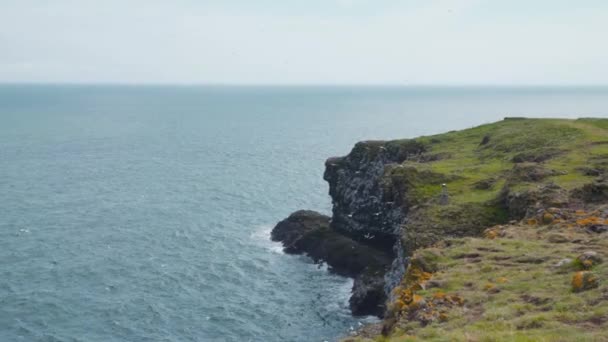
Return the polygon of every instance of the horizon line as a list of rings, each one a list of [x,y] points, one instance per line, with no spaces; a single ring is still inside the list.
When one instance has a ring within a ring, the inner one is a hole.
[[[28,81],[0,81],[0,86],[109,86],[140,86],[161,87],[165,86],[180,87],[362,87],[388,87],[403,88],[408,87],[425,88],[477,88],[481,87],[496,88],[510,88],[514,87],[527,88],[572,88],[576,87],[597,88],[608,87],[608,83],[600,84],[588,83],[590,84],[570,84],[518,83],[506,84],[498,83],[494,84],[476,83],[386,83],[275,83],[265,83],[197,82],[122,82],[118,81],[106,82],[87,82],[65,81],[58,82],[36,81],[32,82]]]

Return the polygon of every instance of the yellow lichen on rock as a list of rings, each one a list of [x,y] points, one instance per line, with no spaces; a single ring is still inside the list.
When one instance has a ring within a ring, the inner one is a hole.
[[[575,273],[572,279],[572,288],[573,292],[580,292],[591,289],[599,287],[599,281],[597,277],[593,272],[585,271],[580,271]]]
[[[528,219],[526,223],[529,225],[534,225],[532,226],[538,225],[538,221],[534,218],[530,218],[532,219]]]
[[[542,220],[543,224],[550,224],[554,222],[555,218],[553,215],[547,212],[545,212],[542,217]]]
[[[499,225],[485,229],[483,233],[483,237],[487,239],[492,239],[490,240],[496,239],[500,237],[504,237],[505,235],[505,231],[503,226]]]

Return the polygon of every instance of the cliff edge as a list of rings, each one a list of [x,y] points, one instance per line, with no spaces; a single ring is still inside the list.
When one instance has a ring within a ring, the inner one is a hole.
[[[326,262],[335,271],[355,278],[351,307],[355,314],[385,316],[384,335],[391,336],[395,328],[416,320],[410,316],[408,298],[402,293],[414,283],[423,284],[430,279],[412,279],[415,252],[472,237],[483,237],[488,228],[499,226],[511,232],[515,226],[535,227],[546,223],[543,219],[546,213],[565,221],[571,220],[576,211],[592,213],[608,202],[608,183],[605,178],[608,167],[608,119],[582,119],[574,120],[507,118],[502,121],[460,131],[405,140],[359,142],[347,156],[327,159],[324,178],[328,183],[333,205],[332,218],[309,212],[298,212],[278,224],[273,233],[273,240],[282,241],[289,253],[308,253],[314,260]],[[454,295],[455,307],[465,307],[466,298],[458,290]],[[428,278],[432,272],[419,267],[417,276]],[[442,316],[430,324],[445,324]],[[528,220],[536,220],[536,225],[527,225]],[[600,215],[597,222],[604,224]],[[502,228],[494,234],[502,234]],[[480,272],[473,268],[469,272]]]

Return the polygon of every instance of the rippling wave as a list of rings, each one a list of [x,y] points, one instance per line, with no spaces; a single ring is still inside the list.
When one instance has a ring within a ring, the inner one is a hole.
[[[347,307],[352,280],[334,275],[304,256],[284,255],[279,244],[269,241],[270,226],[300,208],[330,212],[330,202],[322,176],[325,157],[345,154],[357,140],[414,136],[467,127],[511,115],[605,115],[608,91],[491,89],[373,88],[263,88],[51,86],[0,86],[0,273],[0,341],[332,341],[373,318],[352,318]]]

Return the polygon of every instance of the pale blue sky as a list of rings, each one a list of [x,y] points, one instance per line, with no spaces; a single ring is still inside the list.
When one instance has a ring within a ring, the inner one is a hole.
[[[236,84],[580,84],[608,84],[608,1],[600,0],[457,0],[164,0],[0,0],[0,82],[209,83]]]

